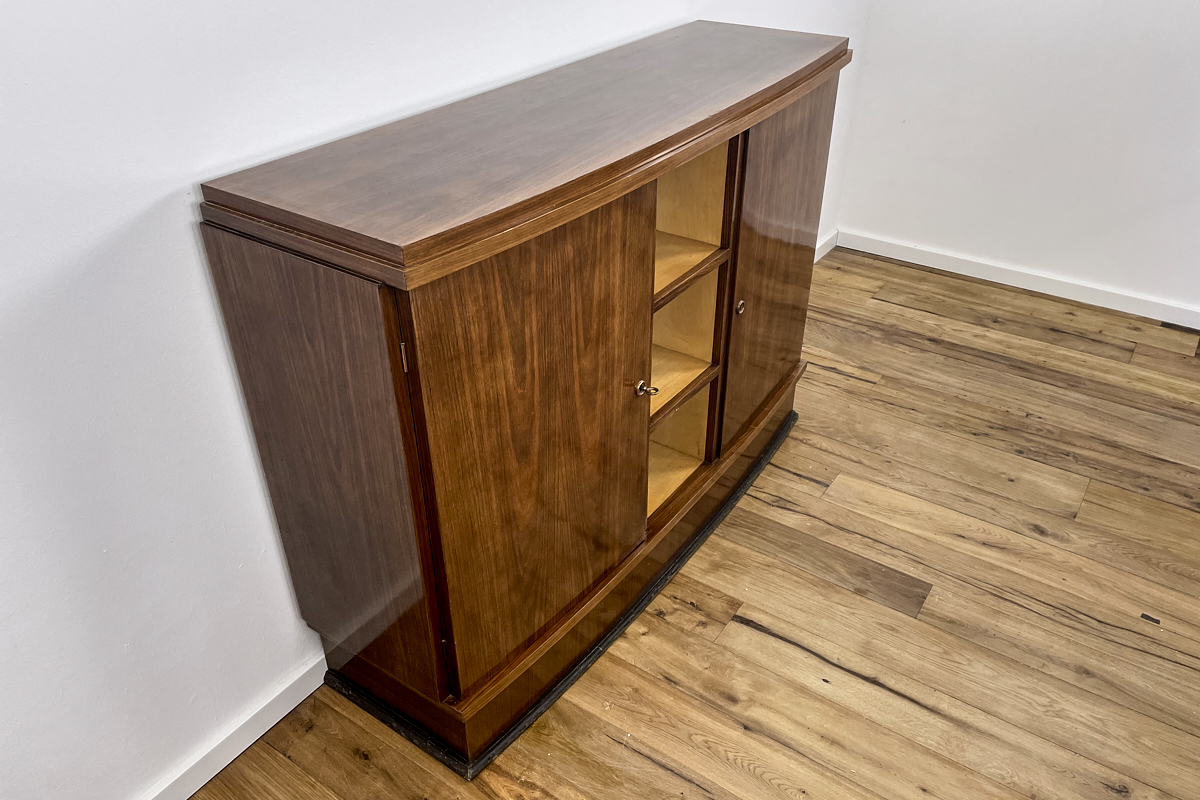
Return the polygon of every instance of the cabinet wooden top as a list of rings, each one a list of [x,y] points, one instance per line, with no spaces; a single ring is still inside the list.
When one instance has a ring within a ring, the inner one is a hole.
[[[650,180],[685,159],[753,125],[823,81],[850,60],[845,38],[697,21],[493,90],[203,184],[204,199],[212,204],[390,262],[422,283],[509,247],[590,210]]]

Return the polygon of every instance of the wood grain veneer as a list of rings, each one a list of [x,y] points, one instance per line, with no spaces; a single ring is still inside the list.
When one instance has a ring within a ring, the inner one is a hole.
[[[686,161],[771,113],[848,60],[847,40],[843,38],[698,21],[479,95],[203,184],[205,201],[406,267],[394,280],[405,289],[496,253],[592,209]],[[464,255],[435,268],[416,270],[417,265],[432,265],[460,248]]]
[[[842,38],[697,22],[435,110],[207,183],[201,208],[215,279],[303,614],[323,636],[331,685],[469,777],[505,746],[612,641],[631,608],[643,606],[750,476],[752,464],[790,425],[807,291],[837,71],[851,58]],[[735,298],[748,298],[749,316],[735,315]]]
[[[304,618],[325,640],[331,652],[370,653],[392,679],[432,698],[439,697],[440,663],[433,614],[422,573],[421,539],[424,535],[419,489],[410,490],[412,441],[404,429],[407,399],[394,377],[399,367],[390,348],[398,323],[389,289],[207,225],[202,233],[294,585]]]
[[[800,360],[837,88],[836,76],[794,104],[746,133],[745,162],[733,294],[735,312],[730,326],[722,434],[725,444],[737,437],[773,387]],[[742,314],[735,310],[744,302]]]
[[[645,534],[646,435],[651,398],[636,396],[633,386],[650,374],[649,354],[653,251],[653,187],[647,186],[562,227],[411,293],[415,349],[432,458],[432,476],[459,675],[464,693],[497,670],[641,541]]]

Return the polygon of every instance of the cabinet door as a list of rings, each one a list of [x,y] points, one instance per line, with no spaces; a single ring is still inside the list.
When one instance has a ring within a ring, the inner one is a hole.
[[[800,360],[828,154],[837,82],[835,77],[747,132],[742,203],[738,233],[733,304],[728,353],[722,440],[726,446],[739,436],[761,405]]]
[[[637,382],[649,379],[653,265],[654,187],[647,186],[524,244],[410,292],[415,367],[426,426],[453,650],[463,697],[520,652],[645,539],[649,398],[635,394]]]

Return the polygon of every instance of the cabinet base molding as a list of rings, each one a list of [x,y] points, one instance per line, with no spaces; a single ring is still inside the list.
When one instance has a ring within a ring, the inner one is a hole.
[[[581,677],[645,609],[702,545],[749,489],[787,437],[798,416],[791,408],[792,392],[786,392],[789,402],[779,405],[774,417],[786,413],[775,429],[765,425],[758,438],[769,434],[771,438],[756,459],[742,474],[730,492],[727,483],[716,483],[707,496],[725,496],[705,524],[678,550],[599,641],[564,675],[506,730],[474,758],[465,758],[428,728],[374,695],[350,679],[334,670],[326,671],[325,683],[463,777],[472,780],[531,725]],[[752,455],[754,448],[752,443],[746,455]],[[738,471],[736,463],[729,472]]]

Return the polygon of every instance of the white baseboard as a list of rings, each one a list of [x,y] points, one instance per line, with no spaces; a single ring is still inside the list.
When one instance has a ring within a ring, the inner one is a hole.
[[[1178,304],[1146,296],[1052,276],[1025,268],[982,261],[936,250],[889,240],[842,229],[837,232],[835,244],[852,249],[1030,290],[1189,327],[1200,329],[1200,308]]]
[[[252,709],[204,746],[192,757],[179,766],[142,796],[142,800],[186,800],[272,727],[322,684],[326,668],[325,656],[320,655],[301,668],[274,694],[270,696],[256,709]]]
[[[826,255],[838,244],[839,238],[839,231],[836,229],[824,239],[818,241],[815,253],[815,261],[818,261]]]

